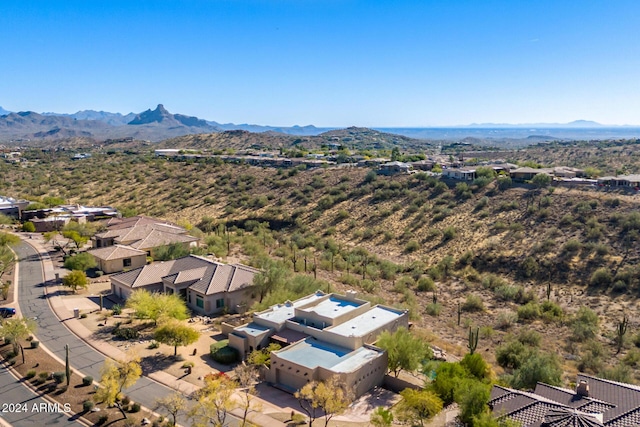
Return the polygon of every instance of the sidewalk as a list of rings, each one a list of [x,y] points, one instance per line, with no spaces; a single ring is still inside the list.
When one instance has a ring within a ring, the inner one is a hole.
[[[51,308],[56,316],[73,334],[103,355],[116,360],[122,360],[126,358],[126,353],[108,343],[93,338],[92,332],[83,325],[74,315],[73,311],[66,307],[58,291],[62,286],[57,284],[44,287],[44,295],[51,295],[48,299]],[[151,379],[165,386],[178,391],[188,396],[201,388],[186,381],[177,378],[163,371],[159,371],[146,375]],[[52,260],[46,248],[36,239],[24,239],[24,241],[33,247],[41,256],[45,280],[49,283],[55,283],[56,273]],[[266,415],[259,413],[252,413],[246,418],[252,423],[264,426],[285,427],[286,425]],[[257,398],[263,408],[268,408],[270,412],[287,412],[289,408],[281,408],[271,404],[263,399]]]

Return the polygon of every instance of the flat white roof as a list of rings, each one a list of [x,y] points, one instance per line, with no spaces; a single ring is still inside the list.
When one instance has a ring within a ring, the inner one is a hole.
[[[285,321],[294,317],[294,308],[302,306],[322,298],[324,294],[313,293],[314,294],[304,297],[293,302],[290,302],[273,306],[262,312],[254,314],[254,318],[262,319],[280,324],[284,323]]]
[[[264,333],[270,329],[266,327],[252,322],[246,325],[236,328],[235,327],[235,331],[242,331],[251,336],[258,336]]]
[[[392,309],[380,306],[376,306],[362,314],[357,316],[350,320],[338,325],[328,328],[327,330],[342,336],[363,336],[373,331],[402,317],[403,313]]]
[[[312,312],[324,317],[331,318],[335,318],[351,311],[364,304],[364,302],[358,301],[353,301],[340,298],[332,294],[330,297],[312,306],[298,309],[302,312],[311,313]]]
[[[351,372],[357,369],[361,366],[380,356],[381,352],[364,347],[353,350],[333,345],[326,342],[317,340],[313,338],[308,338],[277,352],[278,358],[312,369],[318,367],[322,367],[337,372]]]

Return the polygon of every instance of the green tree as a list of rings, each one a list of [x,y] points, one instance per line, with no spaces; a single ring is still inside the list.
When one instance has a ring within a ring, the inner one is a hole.
[[[327,427],[330,420],[334,415],[341,413],[346,409],[353,399],[353,395],[341,381],[338,376],[334,376],[325,381],[312,381],[308,383],[294,395],[298,400],[301,407],[309,416],[309,427],[312,427],[312,423],[320,412],[324,413],[325,419],[325,427]]]
[[[581,306],[576,313],[572,320],[570,325],[573,334],[572,337],[575,341],[583,342],[587,340],[595,338],[599,330],[599,319],[597,314],[589,308],[585,306]]]
[[[104,403],[110,406],[116,406],[121,412],[125,420],[127,416],[122,406],[121,401],[123,397],[123,390],[134,385],[143,373],[140,364],[140,359],[136,357],[123,361],[114,361],[107,358],[101,370],[101,377],[100,381],[101,387],[95,392],[94,399],[98,402]]]
[[[394,419],[392,411],[381,406],[377,407],[375,411],[371,413],[370,419],[370,423],[375,427],[391,427]]]
[[[78,270],[73,270],[63,278],[63,285],[71,288],[74,293],[79,289],[84,289],[88,287],[88,280],[86,275],[84,271]]]
[[[515,369],[511,382],[511,387],[519,389],[533,389],[538,382],[543,382],[552,385],[561,385],[562,369],[558,357],[554,354],[547,354],[536,352],[532,352],[519,369]]]
[[[237,383],[224,374],[208,375],[205,378],[205,385],[195,394],[196,400],[195,404],[189,412],[189,417],[194,427],[203,427],[210,426],[221,427],[225,425],[226,418],[228,413],[234,407],[233,396]]]
[[[419,368],[421,361],[433,357],[430,348],[424,340],[411,334],[406,328],[402,327],[392,333],[385,331],[378,337],[377,346],[387,351],[388,355],[388,368],[397,378],[401,370],[414,371]]]
[[[454,402],[456,388],[461,384],[468,375],[467,371],[458,363],[443,362],[436,368],[436,376],[429,388],[436,393],[447,405]]]
[[[64,267],[70,270],[75,270],[86,271],[97,266],[96,261],[94,257],[90,254],[86,252],[82,252],[75,255],[71,256],[65,259],[64,263]]]
[[[78,231],[72,230],[64,230],[66,231],[62,231],[62,236],[66,238],[72,240],[75,245],[77,249],[79,249],[87,243],[89,238],[86,236],[81,235]]]
[[[26,221],[23,225],[22,227],[22,231],[32,233],[36,231],[36,229],[34,223],[30,221]]]
[[[271,353],[275,351],[280,350],[281,346],[276,343],[270,343],[267,347],[259,350],[255,350],[250,353],[247,358],[247,363],[252,365],[257,366],[263,365],[268,367],[270,364],[270,359]]]
[[[133,292],[127,300],[126,307],[134,310],[134,316],[139,319],[147,319],[152,320],[156,326],[159,320],[170,319],[184,320],[188,318],[188,310],[185,303],[178,294],[151,293],[145,289],[141,289]]]
[[[428,390],[416,390],[408,388],[400,392],[402,399],[398,405],[398,414],[401,419],[424,426],[424,421],[431,418],[441,411],[443,407],[443,402],[436,394]]]
[[[178,346],[184,346],[189,345],[197,341],[201,334],[196,330],[177,321],[169,321],[158,328],[154,334],[154,339],[159,342],[167,345],[174,346],[174,356],[176,356]]]
[[[259,374],[256,366],[252,365],[240,364],[234,370],[235,377],[239,387],[238,391],[240,408],[243,412],[241,427],[245,427],[247,424],[247,417],[252,407],[254,410],[259,409],[255,404],[257,392],[255,386],[259,379]]]
[[[466,354],[460,363],[461,366],[469,372],[472,376],[481,381],[488,380],[491,376],[491,369],[487,363],[480,354],[476,353],[472,354]]]
[[[459,387],[455,396],[460,408],[460,419],[467,425],[472,425],[473,419],[478,416],[488,411],[488,403],[490,396],[490,392],[491,386],[475,380],[468,380],[464,382],[464,386]]]
[[[536,187],[540,189],[548,187],[551,183],[553,178],[549,175],[545,173],[538,173],[531,179],[531,183],[535,185]]]
[[[21,239],[17,236],[9,233],[1,232],[0,233],[0,246],[13,246],[19,243]]]
[[[15,317],[13,318],[7,319],[0,322],[0,336],[3,336],[7,340],[11,341],[14,353],[17,355],[21,347],[20,341],[24,340],[34,333],[37,328],[37,325],[34,320],[22,317]]]
[[[172,420],[172,425],[175,426],[177,425],[177,418],[179,414],[186,413],[188,409],[188,405],[186,400],[183,394],[177,391],[157,400],[156,399],[155,410],[161,410],[171,416]]]
[[[176,259],[184,257],[189,255],[189,250],[181,243],[172,243],[172,244],[161,246],[154,250],[154,259],[158,261],[164,261]]]
[[[272,260],[268,258],[263,258],[259,260],[259,265],[262,272],[254,276],[253,284],[255,285],[259,294],[259,303],[261,303],[266,295],[275,289],[283,286],[288,275],[288,270],[281,262]]]

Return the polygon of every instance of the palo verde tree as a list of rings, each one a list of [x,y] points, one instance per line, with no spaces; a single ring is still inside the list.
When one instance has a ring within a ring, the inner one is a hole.
[[[174,320],[172,321],[168,321],[160,326],[154,333],[154,339],[159,342],[174,347],[174,356],[177,356],[177,350],[178,346],[184,346],[189,345],[197,341],[200,336],[199,332],[193,328],[183,324],[178,321]]]
[[[396,378],[402,370],[409,371],[414,371],[419,368],[421,361],[432,357],[431,349],[425,341],[418,337],[411,334],[407,329],[403,327],[392,333],[388,331],[383,332],[378,338],[376,345],[388,352],[388,365],[389,371],[393,373]]]
[[[152,320],[156,326],[159,320],[170,319],[183,320],[188,318],[188,311],[185,303],[178,294],[151,293],[145,289],[141,289],[133,292],[127,300],[126,307],[134,310],[134,316],[139,319],[147,319]]]
[[[301,407],[307,414],[309,418],[309,427],[311,427],[314,420],[318,418],[320,412],[324,413],[326,427],[333,416],[344,412],[354,397],[351,391],[347,389],[346,385],[340,380],[338,376],[334,376],[325,381],[312,381],[308,383],[294,395],[298,400]]]
[[[142,373],[139,357],[134,356],[124,361],[114,361],[108,358],[101,369],[101,377],[100,381],[101,387],[97,390],[94,398],[97,402],[104,403],[110,406],[116,406],[121,412],[124,418],[128,418],[121,404],[124,389],[128,388],[134,385],[140,377]]]
[[[22,348],[20,341],[24,340],[34,333],[37,328],[37,325],[35,321],[31,319],[22,317],[14,317],[0,322],[0,336],[4,337],[6,341],[10,341],[13,347],[13,353],[17,354]]]
[[[72,289],[74,293],[79,289],[83,289],[88,287],[88,280],[86,275],[84,271],[78,270],[73,270],[63,278],[63,285],[68,287]]]
[[[189,412],[189,417],[192,422],[191,426],[198,427],[214,426],[219,427],[224,426],[228,412],[234,407],[233,396],[237,383],[221,372],[220,374],[209,375],[205,377],[205,385],[195,393],[196,403]]]
[[[155,410],[161,410],[171,416],[173,426],[177,425],[177,417],[181,414],[186,413],[188,409],[188,405],[186,400],[183,394],[177,391],[157,400],[156,399]]]
[[[254,276],[253,284],[255,285],[259,294],[259,303],[261,303],[266,295],[276,289],[284,285],[286,279],[288,274],[288,270],[283,263],[269,259],[265,257],[258,260],[258,265],[262,271],[258,274]]]
[[[398,406],[397,412],[401,420],[408,421],[415,425],[416,424],[423,426],[425,421],[431,418],[441,411],[443,407],[443,402],[434,392],[427,390],[416,390],[408,388],[400,392],[402,399]]]

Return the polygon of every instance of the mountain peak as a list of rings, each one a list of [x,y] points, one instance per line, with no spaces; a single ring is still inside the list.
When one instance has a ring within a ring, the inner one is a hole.
[[[176,121],[175,125],[178,124],[171,113],[170,113],[164,108],[163,104],[158,104],[155,110],[149,109],[135,116],[136,117],[127,124],[132,125],[138,125],[154,123],[158,123]]]

